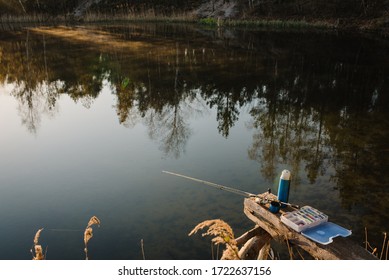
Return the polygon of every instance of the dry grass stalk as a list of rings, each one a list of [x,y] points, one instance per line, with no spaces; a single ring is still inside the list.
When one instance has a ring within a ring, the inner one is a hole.
[[[100,221],[96,216],[92,216],[94,217],[91,217],[88,223],[87,228],[93,226],[91,225],[96,225],[100,226]]]
[[[290,257],[290,260],[293,260],[294,258],[293,250],[289,243],[289,241],[287,237],[285,235],[285,239],[287,246]]]
[[[298,253],[302,260],[304,260],[305,259],[301,253],[298,249],[297,247],[296,249],[297,253]]]
[[[43,228],[42,228],[38,230],[35,235],[34,240],[34,245],[38,245],[41,232],[42,232]]]
[[[378,250],[377,248],[373,248],[368,241],[367,229],[365,226],[365,248],[368,252],[370,249],[370,253],[375,256],[378,257],[378,255],[376,255],[377,250]]]
[[[225,222],[219,219],[215,219],[213,220],[207,220],[203,222],[198,224],[188,235],[190,236],[207,227],[209,229],[201,236],[216,236],[212,240],[213,243],[217,245],[220,244],[225,244],[226,248],[223,252],[222,259],[229,260],[235,260],[240,259],[238,253],[238,249],[237,245],[232,228]]]
[[[93,236],[93,229],[89,227],[87,227],[84,232],[84,242],[86,247],[89,241]]]
[[[144,244],[144,243],[143,239],[141,239],[141,248],[143,260],[145,260]]]
[[[386,231],[385,233],[384,231],[384,238],[381,252],[380,257],[380,259],[381,261],[385,250],[385,246],[387,235]]]
[[[94,217],[91,217],[86,228],[84,232],[84,242],[85,246],[84,251],[86,256],[86,260],[88,260],[88,244],[89,240],[93,237],[93,230],[91,226],[93,225],[97,225],[100,226],[100,221],[96,216],[92,216]]]
[[[44,228],[40,228],[36,233],[34,237],[34,251],[32,260],[43,260],[45,259],[45,255],[43,253],[42,246],[38,244],[39,242],[40,235],[43,229]],[[32,250],[31,251],[32,253]]]
[[[35,256],[33,256],[33,260],[44,260],[44,256],[43,251],[41,245],[35,245],[34,248],[35,252]]]
[[[210,244],[211,248],[211,259],[214,260],[218,260],[219,256],[219,245],[215,245],[211,240]]]

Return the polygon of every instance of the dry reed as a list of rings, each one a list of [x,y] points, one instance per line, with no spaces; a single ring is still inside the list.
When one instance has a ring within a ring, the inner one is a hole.
[[[305,259],[301,253],[298,249],[297,247],[296,250],[299,255],[302,261],[303,260]]]
[[[384,237],[383,240],[381,251],[380,253],[379,250],[377,247],[372,247],[368,240],[368,234],[366,226],[365,229],[365,249],[371,253],[373,255],[381,260],[383,259],[388,260],[389,248],[389,241],[387,237],[387,232],[383,232]]]
[[[289,241],[287,237],[285,237],[285,239],[287,246],[288,251],[290,258],[290,260],[293,260],[294,259],[294,255],[293,250],[289,243]]]
[[[373,255],[377,257],[376,253],[378,249],[376,247],[372,247],[369,242],[368,239],[368,232],[366,226],[365,229],[365,249],[371,253]]]
[[[141,239],[141,249],[143,260],[145,260],[144,244],[144,243],[143,239]]]
[[[381,252],[380,257],[380,259],[381,261],[385,250],[385,246],[387,235],[386,231],[385,233],[384,231],[384,238]]]
[[[84,232],[84,242],[85,246],[84,251],[86,256],[86,260],[88,260],[89,259],[88,254],[88,244],[89,240],[93,237],[93,231],[92,227],[93,225],[97,225],[100,226],[100,221],[96,216],[92,216],[94,217],[91,217],[86,228]]]
[[[238,249],[237,245],[232,228],[225,222],[219,219],[212,220],[207,220],[200,223],[188,234],[190,236],[197,233],[198,231],[208,227],[208,230],[201,236],[216,236],[212,240],[213,243],[217,245],[219,244],[223,244],[227,247],[223,252],[221,259],[228,260],[236,260],[240,259],[238,253]]]
[[[40,228],[36,233],[34,237],[34,243],[33,247],[34,249],[34,253],[33,253],[31,248],[31,252],[33,255],[32,261],[33,260],[44,260],[45,258],[45,254],[43,254],[42,246],[40,244],[39,246],[39,241],[40,235],[43,229],[44,228]]]

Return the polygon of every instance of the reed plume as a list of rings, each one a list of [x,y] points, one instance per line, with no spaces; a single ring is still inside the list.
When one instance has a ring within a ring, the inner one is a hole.
[[[100,221],[96,216],[92,216],[94,217],[91,217],[84,232],[84,242],[85,246],[84,251],[86,256],[86,260],[88,260],[88,244],[89,240],[93,237],[93,231],[92,226],[95,225],[100,226]]]
[[[223,252],[221,259],[228,260],[236,260],[240,259],[238,253],[238,247],[234,235],[232,228],[225,222],[219,219],[212,220],[207,220],[200,223],[188,234],[190,236],[197,233],[198,231],[208,227],[208,230],[201,236],[216,236],[212,240],[213,243],[217,245],[219,244],[223,244],[227,247]]]
[[[34,251],[32,260],[43,260],[45,259],[45,255],[43,253],[42,247],[43,246],[39,245],[39,241],[40,235],[43,229],[44,228],[40,228],[36,233],[34,237],[34,246],[33,244]],[[32,248],[31,251],[32,253]]]

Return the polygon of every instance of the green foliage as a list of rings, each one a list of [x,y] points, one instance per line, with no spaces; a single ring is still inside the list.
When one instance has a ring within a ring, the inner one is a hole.
[[[130,79],[127,77],[125,77],[122,82],[121,84],[121,88],[122,90],[126,89],[130,82]]]
[[[214,18],[203,18],[205,19],[201,19],[200,18],[199,23],[206,25],[212,26],[216,26],[217,24],[217,20]]]

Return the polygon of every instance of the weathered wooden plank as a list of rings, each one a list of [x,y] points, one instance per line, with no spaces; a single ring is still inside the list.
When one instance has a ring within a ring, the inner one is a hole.
[[[254,236],[250,239],[243,245],[239,251],[239,255],[240,259],[257,259],[258,256],[260,251],[266,244],[270,243],[271,239],[272,239],[270,235],[265,231],[262,234]]]
[[[360,246],[356,244],[349,239],[339,237],[334,239],[334,242],[328,245],[322,245],[312,241],[283,224],[280,219],[281,214],[284,212],[296,210],[290,207],[284,208],[279,212],[281,213],[274,214],[268,210],[268,205],[261,205],[256,202],[254,198],[246,198],[244,201],[244,212],[248,218],[254,222],[260,227],[267,231],[273,238],[279,241],[284,241],[288,239],[290,243],[300,247],[316,259],[324,259],[328,260],[347,259],[351,260],[358,259],[376,259],[373,255]],[[274,199],[275,195],[269,194],[269,199]]]
[[[256,246],[257,241],[258,243],[259,237],[257,236],[255,236],[251,238],[240,248],[239,253],[239,258],[242,259],[247,259],[247,256],[250,250],[252,250],[252,247]]]
[[[266,243],[265,243],[260,250],[258,254],[258,255],[257,259],[260,260],[266,260],[268,259],[268,255],[270,250],[270,241]]]
[[[256,226],[256,227],[246,232],[239,237],[237,238],[235,238],[235,240],[238,246],[245,244],[245,243],[253,237],[259,235],[257,236],[264,235],[268,235],[268,232],[267,232],[262,228],[258,226]]]

